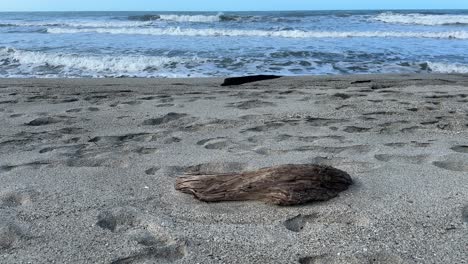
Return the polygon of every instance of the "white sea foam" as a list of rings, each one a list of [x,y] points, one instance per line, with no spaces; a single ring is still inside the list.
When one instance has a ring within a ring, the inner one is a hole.
[[[381,38],[389,37],[394,38],[426,38],[449,39],[468,39],[468,31],[454,31],[432,32],[407,32],[385,31],[351,31],[347,32],[327,31],[312,31],[290,30],[271,31],[259,30],[240,30],[218,29],[191,29],[193,28],[184,29],[177,27],[171,28],[92,28],[84,29],[62,28],[48,28],[47,32],[53,34],[99,33],[116,34],[145,35],[150,35],[189,36],[226,36],[249,37],[273,37],[296,38],[345,38],[358,37]]]
[[[134,27],[147,26],[153,23],[150,21],[64,21],[30,22],[26,22],[0,21],[0,25],[15,27],[62,27],[79,28],[83,27],[90,28],[123,28]]]
[[[432,70],[433,72],[442,73],[457,73],[461,74],[468,73],[468,65],[456,64],[445,63],[435,62],[427,62],[428,68]]]
[[[63,75],[71,74],[72,75],[78,75],[85,74],[99,76],[117,76],[121,75],[138,76],[144,77],[150,72],[157,73],[159,72],[164,73],[166,67],[175,67],[175,65],[188,63],[197,61],[197,58],[188,59],[177,57],[147,56],[88,56],[69,54],[52,53],[25,51],[9,48],[0,48],[0,61],[7,61],[24,71],[33,73],[37,71],[37,67],[46,66]]]
[[[217,22],[221,21],[221,16],[224,14],[220,13],[217,15],[176,15],[174,14],[160,15],[160,20],[172,21],[181,22],[191,22],[206,23]]]
[[[400,14],[388,12],[386,13],[382,13],[372,19],[387,23],[409,24],[435,26],[438,25],[468,25],[468,15],[440,15],[420,14],[416,13],[408,14]]]

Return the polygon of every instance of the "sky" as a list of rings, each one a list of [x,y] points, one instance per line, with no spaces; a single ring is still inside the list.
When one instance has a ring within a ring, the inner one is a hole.
[[[0,12],[3,11],[257,11],[280,10],[341,10],[364,9],[468,9],[468,0],[0,0]]]

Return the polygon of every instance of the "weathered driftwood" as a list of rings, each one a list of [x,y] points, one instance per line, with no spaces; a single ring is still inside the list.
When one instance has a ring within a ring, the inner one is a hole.
[[[257,200],[264,201],[268,203],[280,205],[294,205],[306,203],[312,201],[321,201],[328,200],[338,195],[338,193],[347,189],[352,183],[352,178],[345,172],[328,166],[310,165],[284,165],[276,167],[265,168],[254,171],[231,174],[192,174],[180,177],[176,181],[175,189],[182,192],[194,195],[197,199],[207,202]]]
[[[271,75],[254,75],[250,76],[236,77],[226,78],[221,86],[241,85],[242,84],[260,81],[274,79],[281,78],[281,76]]]

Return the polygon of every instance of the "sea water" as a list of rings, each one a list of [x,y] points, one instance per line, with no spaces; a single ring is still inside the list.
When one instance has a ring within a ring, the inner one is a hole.
[[[413,10],[409,11],[312,11],[280,12],[82,12],[0,13],[0,77],[189,77],[236,76],[256,74],[301,75],[330,74],[407,73],[468,73],[468,11],[442,11]]]

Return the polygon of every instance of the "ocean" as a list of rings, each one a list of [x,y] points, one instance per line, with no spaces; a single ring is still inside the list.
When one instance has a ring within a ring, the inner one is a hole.
[[[272,74],[292,76],[325,74],[330,75],[382,73],[468,73],[468,11],[443,11],[412,10],[408,11],[316,11],[260,12],[70,12],[0,13],[0,77],[16,78],[95,77],[192,77],[237,76],[256,74]]]

